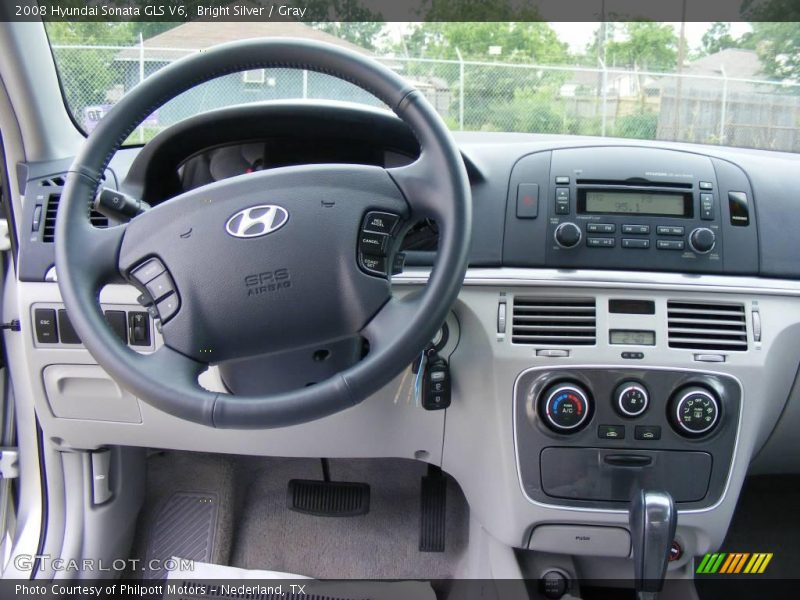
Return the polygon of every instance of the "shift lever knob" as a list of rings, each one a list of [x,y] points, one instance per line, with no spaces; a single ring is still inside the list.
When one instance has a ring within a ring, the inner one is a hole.
[[[636,588],[640,598],[653,598],[662,588],[671,545],[674,538],[677,521],[677,515],[672,497],[667,492],[638,490],[632,500],[629,513],[629,521],[632,541]]]

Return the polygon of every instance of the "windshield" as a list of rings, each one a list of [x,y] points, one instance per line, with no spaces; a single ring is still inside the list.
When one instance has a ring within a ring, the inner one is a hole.
[[[508,22],[400,23],[360,22],[341,23],[197,22],[182,23],[133,22],[127,23],[51,22],[46,25],[69,108],[80,127],[89,133],[111,106],[140,81],[175,60],[223,42],[256,37],[298,37],[330,42],[376,58],[422,91],[452,130],[584,135],[688,142],[800,152],[800,23],[682,23],[632,22],[582,23]],[[326,75],[285,69],[258,69],[216,79],[179,96],[148,117],[127,143],[145,142],[162,129],[182,119],[210,109],[237,104],[280,99],[327,99],[381,106],[377,99],[348,83]]]

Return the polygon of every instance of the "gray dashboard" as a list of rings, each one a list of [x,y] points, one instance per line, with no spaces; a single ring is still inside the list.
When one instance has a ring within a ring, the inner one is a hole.
[[[216,430],[170,417],[118,388],[80,344],[41,342],[34,323],[37,308],[57,311],[62,305],[53,275],[53,242],[44,232],[51,199],[57,198],[69,160],[17,166],[24,201],[15,262],[19,281],[6,288],[5,319],[20,318],[23,331],[5,334],[9,353],[23,358],[10,366],[14,380],[30,382],[16,390],[19,400],[34,405],[45,436],[56,448],[93,448],[117,444],[217,452],[309,456],[393,456],[418,459],[440,465],[460,482],[475,518],[492,536],[510,546],[537,548],[536,528],[543,524],[624,527],[628,516],[614,495],[591,498],[555,482],[556,494],[548,493],[540,474],[543,450],[568,449],[557,460],[570,460],[572,450],[638,454],[659,461],[670,452],[694,455],[704,465],[713,456],[706,492],[691,490],[682,506],[678,535],[688,555],[713,549],[722,541],[751,461],[761,452],[763,470],[800,468],[787,458],[798,416],[797,368],[800,363],[800,263],[798,255],[800,160],[796,155],[661,142],[515,134],[456,133],[472,184],[474,220],[469,272],[448,322],[451,334],[447,351],[453,376],[452,405],[445,411],[426,411],[413,401],[413,377],[408,370],[371,399],[328,419],[269,432]],[[162,202],[178,192],[177,168],[191,157],[226,144],[253,141],[242,133],[258,110],[266,117],[256,136],[269,136],[271,126],[288,131],[302,121],[305,136],[320,131],[308,124],[309,109],[282,106],[227,110],[219,116],[238,126],[207,128],[213,113],[168,131],[156,145],[121,150],[110,165],[106,184]],[[542,388],[562,377],[581,384],[593,395],[594,411],[585,428],[573,435],[542,428],[535,406]],[[413,158],[414,146],[392,115],[372,110],[356,130],[354,108],[325,109],[325,126],[331,135],[354,131],[354,142]],[[705,385],[720,396],[723,415],[717,430],[705,437],[681,436],[667,418],[667,397],[682,385]],[[655,397],[648,412],[632,420],[610,408],[610,391],[631,378],[646,384]],[[411,293],[426,282],[434,252],[408,252],[407,269],[392,280],[398,294]],[[131,286],[109,285],[100,296],[106,310],[137,314],[137,293]],[[603,215],[586,208],[589,194],[611,193],[621,212]],[[706,253],[691,251],[689,235],[700,227],[714,232],[714,247]],[[541,324],[533,307],[572,306],[578,311]],[[566,249],[556,241],[556,229],[568,221],[580,231],[579,242]],[[669,214],[659,216],[638,209],[660,192],[670,197]],[[728,192],[746,194],[748,224],[737,224]],[[677,325],[681,312],[701,315],[700,339]],[[597,439],[600,424],[627,427],[626,441]],[[631,438],[636,426],[661,427],[659,440]],[[131,349],[150,352],[162,343],[154,322],[148,320],[149,346]],[[615,304],[651,303],[652,310],[619,312]],[[588,246],[588,237],[614,238],[614,246]],[[684,241],[682,250],[659,249],[659,241]],[[710,194],[714,215],[705,219],[702,194]],[[525,198],[536,184],[536,215]],[[636,195],[634,205],[616,195],[626,189]],[[269,110],[280,110],[280,124],[269,124]],[[204,385],[220,386],[220,378],[209,372]],[[659,227],[683,228],[680,234],[659,233]],[[623,239],[636,239],[638,248],[623,248]]]

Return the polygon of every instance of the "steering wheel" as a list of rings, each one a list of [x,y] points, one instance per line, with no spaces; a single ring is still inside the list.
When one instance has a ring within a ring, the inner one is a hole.
[[[460,289],[466,269],[471,227],[471,193],[464,163],[444,123],[423,96],[398,75],[371,59],[329,44],[283,39],[234,42],[176,61],[138,84],[104,117],[82,147],[69,172],[57,214],[55,259],[60,290],[73,326],[90,353],[111,376],[144,402],[176,417],[219,428],[270,428],[307,422],[352,407],[389,382],[418,355],[439,329]],[[123,224],[99,230],[90,224],[87,208],[112,157],[133,130],[159,106],[203,82],[231,73],[262,68],[295,68],[325,73],[353,83],[376,96],[410,127],[421,147],[419,159],[399,168],[333,164],[287,167],[234,177],[180,195]],[[276,394],[249,396],[210,392],[200,386],[197,377],[209,366],[294,348],[316,349],[322,343],[356,335],[365,339],[369,350],[360,362],[313,386]],[[132,283],[151,298],[165,343],[154,352],[142,355],[128,348],[107,325],[98,300],[102,285],[122,280]],[[392,296],[385,255],[390,257],[406,227],[423,218],[435,219],[440,232],[437,260],[424,290],[399,298]]]

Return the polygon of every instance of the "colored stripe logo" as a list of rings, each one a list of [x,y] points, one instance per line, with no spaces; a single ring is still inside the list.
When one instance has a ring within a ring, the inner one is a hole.
[[[765,572],[767,566],[773,557],[773,553],[707,553],[698,566],[696,572],[698,574],[737,574],[741,573],[750,574],[761,574]]]

